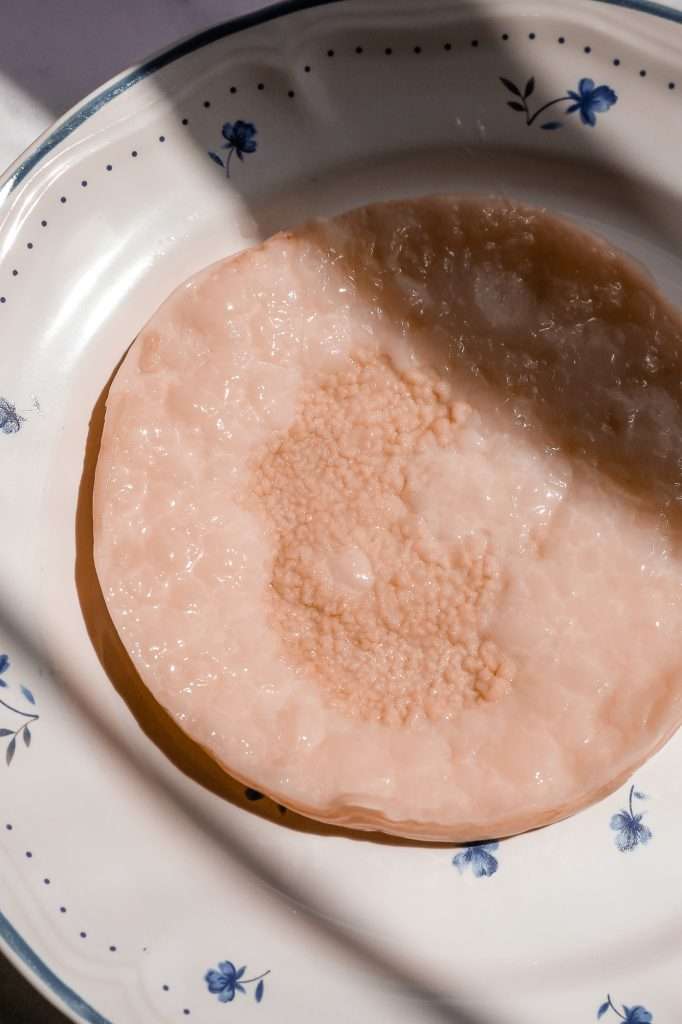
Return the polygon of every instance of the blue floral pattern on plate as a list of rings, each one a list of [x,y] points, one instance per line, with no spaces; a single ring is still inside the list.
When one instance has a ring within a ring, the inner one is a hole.
[[[566,94],[551,100],[531,112],[527,101],[535,91],[535,77],[528,78],[523,91],[512,81],[504,77],[499,78],[505,88],[518,99],[508,101],[508,106],[513,110],[524,114],[526,126],[530,127],[542,113],[552,106],[565,102],[571,104],[564,110],[564,116],[578,112],[582,123],[591,127],[596,126],[597,114],[606,112],[617,102],[618,98],[614,90],[607,85],[596,86],[594,80],[587,78],[580,79],[576,90],[567,90]],[[539,126],[545,130],[556,130],[561,128],[565,122],[561,120],[547,120]]]
[[[647,844],[652,837],[653,833],[642,821],[645,812],[636,814],[633,809],[633,799],[640,800],[646,799],[646,795],[632,785],[629,792],[628,809],[623,809],[611,817],[610,827],[616,834],[614,841],[619,850],[626,852],[634,850],[637,846]]]
[[[24,419],[17,411],[15,406],[7,399],[0,397],[0,432],[7,435],[17,433],[20,429]]]
[[[629,1007],[622,1004],[622,1013],[614,1004],[610,995],[607,995],[607,1000],[599,1006],[597,1013],[597,1019],[602,1018],[610,1009],[625,1024],[651,1024],[653,1021],[653,1014],[644,1007],[640,1005]]]
[[[489,877],[496,873],[498,866],[498,860],[493,854],[499,847],[499,842],[483,842],[470,845],[454,856],[452,862],[462,874],[470,866],[475,877]]]
[[[31,726],[40,718],[38,713],[20,709],[5,699],[0,698],[0,707],[23,720],[18,722],[16,728],[0,727],[0,737],[8,740],[5,755],[6,766],[10,766],[16,753],[18,740],[22,739],[25,747],[30,747],[32,740]],[[2,653],[0,657],[0,688],[7,689],[9,684],[2,678],[10,667],[10,660],[7,654]],[[23,684],[19,689],[27,705],[35,706],[36,702],[32,692]]]
[[[270,970],[251,978],[243,978],[247,968],[243,966],[237,969],[232,961],[225,961],[219,962],[217,968],[208,969],[204,977],[209,992],[216,995],[219,1001],[223,1003],[232,1002],[237,992],[246,994],[245,985],[257,983],[254,992],[255,1001],[260,1003],[264,993],[264,979],[270,972]]]
[[[225,141],[220,148],[226,150],[227,154],[224,159],[219,153],[210,150],[208,154],[212,160],[224,168],[227,177],[230,177],[230,164],[232,157],[235,153],[241,162],[244,158],[244,154],[251,154],[255,152],[258,144],[256,139],[257,129],[253,123],[240,120],[224,123],[222,127],[222,135]]]

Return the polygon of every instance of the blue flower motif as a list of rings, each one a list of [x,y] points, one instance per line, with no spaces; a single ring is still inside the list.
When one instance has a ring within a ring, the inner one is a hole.
[[[565,115],[579,111],[582,123],[592,127],[596,124],[596,115],[607,111],[616,103],[618,98],[615,92],[607,85],[596,86],[592,79],[584,78],[579,81],[577,91],[568,90],[566,94],[550,100],[532,111],[528,101],[535,91],[535,77],[530,77],[522,89],[509,79],[500,77],[501,84],[516,98],[506,102],[513,111],[524,114],[526,126],[530,127],[546,110],[559,104],[571,103],[564,111]],[[554,119],[540,123],[540,129],[554,131],[563,127],[564,121]]]
[[[17,433],[20,429],[24,419],[17,411],[15,406],[5,398],[0,397],[0,432],[8,435],[10,434]]]
[[[492,854],[500,847],[498,842],[472,844],[454,856],[452,862],[458,869],[460,873],[464,872],[467,866],[470,866],[475,877],[491,876],[498,870],[498,860]]]
[[[573,113],[579,110],[582,123],[591,126],[596,125],[596,114],[605,112],[617,102],[617,95],[607,84],[596,87],[594,81],[589,78],[582,78],[578,84],[578,91],[568,90],[568,96],[575,102],[567,109],[567,113]]]
[[[226,1003],[234,999],[236,991],[245,992],[244,987],[239,980],[245,972],[246,968],[242,966],[238,971],[230,960],[218,963],[218,968],[208,970],[205,977],[209,992],[217,995],[220,1002]]]
[[[258,976],[244,980],[243,976],[246,971],[246,965],[237,969],[233,962],[227,960],[218,963],[217,969],[209,969],[205,974],[204,979],[211,994],[215,994],[220,1002],[225,1003],[230,1002],[234,999],[237,992],[246,994],[245,985],[257,982],[254,994],[256,1002],[260,1003],[264,993],[264,983],[262,979],[271,972],[269,970]]]
[[[224,167],[227,176],[229,177],[230,160],[235,152],[241,162],[244,158],[244,154],[254,153],[257,149],[257,143],[256,139],[257,129],[253,123],[240,120],[233,122],[226,122],[222,127],[222,135],[225,141],[220,148],[227,150],[227,155],[224,160],[219,154],[213,151],[209,151],[209,155],[213,161]]]
[[[630,787],[628,809],[624,809],[612,816],[610,820],[610,828],[616,833],[615,843],[619,850],[626,852],[634,850],[640,844],[645,845],[652,837],[652,832],[642,821],[644,812],[636,814],[633,809],[633,798],[639,800],[646,799],[646,795],[635,789],[634,785]]]
[[[31,727],[40,719],[39,713],[22,709],[9,702],[9,695],[4,695],[0,700],[0,707],[14,716],[15,728],[4,726],[0,727],[0,738],[8,741],[5,750],[5,760],[7,767],[11,765],[16,753],[18,740],[22,740],[26,748],[31,747],[32,737]],[[32,705],[36,706],[36,700],[31,691],[26,686],[22,685],[20,691],[25,700]],[[10,668],[10,660],[7,654],[3,653],[0,656],[0,675]],[[0,687],[8,690],[8,683],[0,677]]]
[[[222,128],[222,134],[226,141],[223,148],[234,148],[239,158],[243,159],[243,153],[249,154],[255,152],[257,148],[257,144],[255,137],[257,130],[253,123],[238,120],[234,123],[226,122]]]
[[[643,1006],[639,1005],[629,1007],[622,1004],[622,1012],[617,1009],[609,995],[607,995],[607,1000],[601,1004],[597,1011],[597,1019],[601,1018],[611,1009],[624,1024],[652,1024],[653,1020],[653,1014]]]
[[[653,1015],[645,1008],[639,1005],[630,1008],[623,1006],[625,1024],[650,1024],[653,1020]]]

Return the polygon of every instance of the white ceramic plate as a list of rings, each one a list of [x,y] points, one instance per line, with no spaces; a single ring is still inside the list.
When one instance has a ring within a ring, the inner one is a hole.
[[[356,0],[325,4],[287,4],[195,37],[121,77],[88,99],[36,143],[0,184],[0,332],[3,343],[0,415],[3,553],[0,601],[0,679],[0,932],[6,951],[40,989],[75,1020],[129,1024],[182,1021],[458,1021],[464,1024],[575,1024],[601,1017],[610,1024],[668,1024],[682,1017],[679,977],[682,966],[682,742],[679,737],[639,771],[632,785],[567,822],[493,846],[462,850],[344,834],[308,823],[229,782],[160,714],[127,667],[103,611],[90,555],[89,486],[105,383],[136,332],[175,285],[204,265],[311,214],[334,212],[373,199],[437,191],[497,192],[540,203],[606,235],[646,264],[668,297],[682,305],[682,15],[657,4],[482,0],[475,3]]]

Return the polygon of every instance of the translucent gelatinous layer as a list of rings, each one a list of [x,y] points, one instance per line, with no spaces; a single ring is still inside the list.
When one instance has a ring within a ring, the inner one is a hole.
[[[613,788],[678,727],[682,702],[680,502],[682,494],[682,327],[642,273],[605,244],[542,212],[504,202],[443,197],[376,205],[308,225],[209,268],[174,292],[135,341],[111,387],[95,488],[95,553],[98,572],[113,620],[146,685],[186,731],[233,774],[314,818],[417,837],[467,840],[509,834],[563,817]]]

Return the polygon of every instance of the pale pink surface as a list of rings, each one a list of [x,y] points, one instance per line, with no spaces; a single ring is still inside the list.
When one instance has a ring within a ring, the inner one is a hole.
[[[520,831],[562,817],[614,787],[678,727],[682,698],[679,447],[682,434],[680,321],[638,271],[605,245],[538,211],[502,203],[442,198],[378,205],[297,230],[207,269],[174,293],[136,340],[111,386],[95,487],[95,559],[111,616],[143,680],[179,724],[229,771],[292,807],[321,819],[419,837],[470,840]]]

